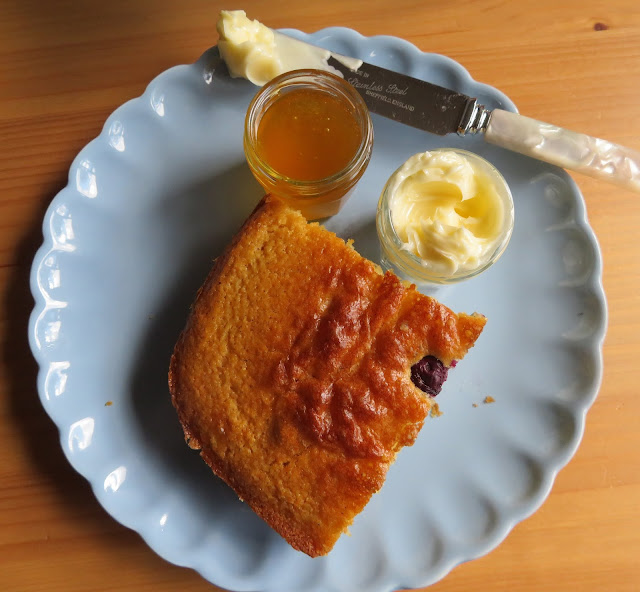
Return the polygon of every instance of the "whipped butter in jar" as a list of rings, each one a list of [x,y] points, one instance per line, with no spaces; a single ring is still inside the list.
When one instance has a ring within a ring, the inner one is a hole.
[[[475,276],[493,264],[505,250],[513,231],[514,217],[513,200],[508,186],[501,174],[488,162],[476,154],[456,149],[441,149],[413,155],[391,176],[384,189],[378,205],[377,228],[382,250],[383,267],[392,267],[403,277],[415,283],[449,284]]]

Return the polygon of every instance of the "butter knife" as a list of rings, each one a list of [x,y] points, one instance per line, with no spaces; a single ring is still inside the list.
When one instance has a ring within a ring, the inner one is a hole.
[[[328,65],[342,74],[360,93],[371,112],[438,135],[456,133],[461,136],[481,133],[487,142],[552,164],[610,182],[640,193],[640,152],[597,138],[565,129],[501,109],[487,109],[474,98],[440,86],[354,59],[331,53],[328,57]]]

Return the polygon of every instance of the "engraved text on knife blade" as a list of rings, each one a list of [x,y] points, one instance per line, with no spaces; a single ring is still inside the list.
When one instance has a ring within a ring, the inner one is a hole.
[[[351,69],[332,56],[329,60],[329,65],[340,71],[348,82],[359,92],[372,112],[405,124],[440,135],[457,132],[465,111],[466,104],[471,99],[465,95],[418,79],[369,64],[364,62],[356,71]]]

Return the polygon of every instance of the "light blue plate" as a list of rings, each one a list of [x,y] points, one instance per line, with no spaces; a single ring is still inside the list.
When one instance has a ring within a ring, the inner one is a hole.
[[[489,325],[468,357],[452,373],[439,400],[444,416],[428,421],[415,445],[401,452],[383,487],[327,557],[313,560],[292,549],[247,508],[186,445],[168,396],[167,369],[170,353],[195,294],[211,265],[262,195],[242,156],[242,135],[245,110],[256,89],[246,81],[229,79],[213,48],[195,64],[175,67],[157,77],[141,97],[124,104],[109,117],[101,134],[81,151],[70,168],[69,183],[54,199],[44,219],[44,242],[34,261],[31,282],[36,303],[29,327],[30,344],[40,367],[38,386],[43,405],[60,430],[62,448],[75,469],[88,479],[100,503],[117,520],[140,533],[155,551],[173,563],[197,569],[208,580],[231,590],[270,592],[385,592],[400,587],[419,587],[437,581],[457,564],[486,553],[497,546],[515,524],[535,511],[549,493],[555,474],[573,455],[583,434],[585,414],[596,395],[602,375],[601,347],[606,327],[606,305],[602,287],[600,252],[586,220],[584,201],[570,177],[561,170],[484,144],[481,138],[435,137],[374,116],[375,144],[372,162],[348,205],[326,225],[344,237],[354,237],[357,250],[374,261],[380,257],[375,230],[375,207],[385,180],[410,154],[445,145],[477,151],[500,170],[511,186],[516,208],[516,227],[506,255],[485,274],[438,295],[455,310],[485,313]],[[476,96],[488,106],[515,109],[501,92],[473,81],[460,65],[442,56],[425,54],[403,40],[387,37],[366,38],[351,30],[334,27],[311,35],[288,31],[299,38]],[[481,403],[487,395],[496,398],[493,404]]]

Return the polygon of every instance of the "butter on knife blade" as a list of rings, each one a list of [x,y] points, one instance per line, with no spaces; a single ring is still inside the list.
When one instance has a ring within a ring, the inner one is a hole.
[[[257,20],[250,20],[242,10],[221,11],[217,26],[220,39],[218,45],[220,53],[227,66],[232,77],[243,77],[260,87],[281,74],[298,69],[320,69],[342,76],[341,72],[327,63],[331,57],[350,71],[358,69],[362,64],[362,60],[341,56],[323,48],[306,43],[268,28]]]

